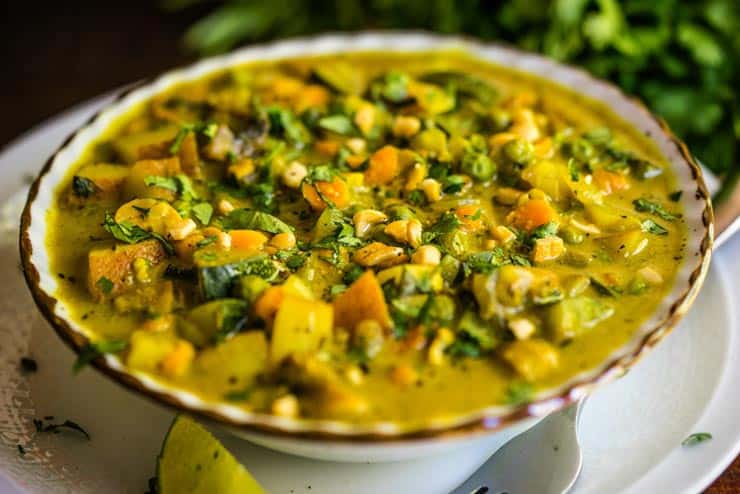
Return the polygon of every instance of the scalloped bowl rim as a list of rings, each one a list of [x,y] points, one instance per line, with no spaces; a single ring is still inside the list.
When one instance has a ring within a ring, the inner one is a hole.
[[[612,84],[596,79],[582,70],[560,64],[542,56],[520,51],[511,47],[463,38],[408,32],[369,32],[353,34],[329,34],[252,46],[168,72],[124,92],[65,141],[48,161],[31,188],[22,218],[20,244],[24,274],[37,305],[62,339],[77,352],[88,341],[86,329],[71,318],[66,303],[55,298],[58,279],[51,270],[45,243],[47,230],[46,213],[51,206],[55,190],[87,146],[134,106],[171,87],[233,66],[256,61],[266,61],[302,56],[370,51],[398,53],[461,50],[474,58],[550,80],[606,105],[627,122],[649,136],[670,164],[678,186],[685,191],[681,199],[688,230],[685,259],[676,276],[672,289],[649,319],[643,323],[628,342],[613,352],[601,365],[576,375],[560,386],[543,390],[536,395],[534,401],[525,405],[492,406],[462,414],[434,419],[412,429],[393,421],[360,424],[335,420],[293,419],[246,411],[228,403],[208,401],[192,393],[157,380],[144,373],[127,369],[119,357],[107,354],[95,360],[93,365],[119,383],[175,408],[206,417],[243,432],[317,439],[380,441],[405,440],[447,436],[469,436],[492,431],[526,418],[542,417],[590,393],[594,387],[620,376],[673,328],[691,305],[702,284],[709,265],[713,234],[713,218],[710,199],[699,168],[684,144],[675,137],[663,122],[655,117],[638,101],[625,95]]]

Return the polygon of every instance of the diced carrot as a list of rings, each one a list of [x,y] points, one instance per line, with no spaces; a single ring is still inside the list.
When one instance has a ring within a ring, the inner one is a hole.
[[[313,209],[319,211],[325,209],[327,205],[323,198],[325,198],[339,208],[345,208],[349,203],[349,189],[345,181],[338,177],[331,182],[320,181],[313,184],[305,183],[302,186],[302,192],[303,196]]]
[[[368,319],[377,321],[383,328],[390,329],[391,321],[387,305],[381,288],[373,271],[368,270],[359,278],[344,292],[335,299],[334,306],[335,325],[341,327],[352,330],[360,322]]]
[[[462,227],[465,231],[472,232],[477,231],[483,228],[482,210],[478,205],[472,204],[461,206],[455,210],[455,213],[462,223]]]
[[[333,157],[337,155],[339,151],[340,147],[340,143],[338,141],[328,140],[319,140],[314,143],[314,149],[319,153],[325,156],[329,157]]]
[[[600,169],[593,172],[593,179],[598,188],[607,194],[626,189],[630,186],[625,176],[622,174]]]
[[[550,203],[543,199],[531,199],[518,207],[508,218],[513,225],[519,228],[529,231],[537,227],[556,220],[557,218],[557,213]]]
[[[330,98],[330,94],[323,86],[315,84],[311,84],[304,87],[298,96],[295,105],[296,112],[301,113],[308,108],[317,107],[324,107],[328,102]]]
[[[190,342],[183,340],[178,340],[175,344],[174,348],[170,353],[166,355],[160,363],[161,372],[168,377],[176,377],[181,376],[186,373],[195,356],[195,350],[193,346]]]
[[[281,305],[284,297],[284,292],[282,286],[271,286],[265,290],[255,302],[253,307],[254,309],[254,313],[264,321],[272,321]]]
[[[350,168],[355,169],[359,168],[366,160],[366,157],[361,155],[351,155],[346,158],[346,160],[347,164]]]
[[[269,239],[264,233],[256,230],[231,230],[229,234],[231,238],[231,245],[232,249],[250,250],[254,251],[262,249]]]
[[[399,160],[399,153],[397,148],[393,146],[387,145],[375,152],[370,158],[368,168],[365,173],[365,180],[368,185],[381,185],[386,184],[393,180],[400,173]]]

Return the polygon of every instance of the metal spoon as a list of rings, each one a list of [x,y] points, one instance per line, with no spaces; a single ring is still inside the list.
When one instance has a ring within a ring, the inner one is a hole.
[[[583,460],[582,452],[578,440],[578,426],[582,410],[586,399],[584,397],[576,403],[545,418],[531,429],[513,439],[504,445],[463,484],[451,494],[527,494],[532,493],[551,494],[565,494],[573,487],[581,471]],[[731,194],[715,208],[716,219],[715,223],[716,233],[714,244],[715,249],[724,243],[735,233],[740,231],[740,185],[736,185]],[[522,465],[526,465],[526,473],[521,470]]]

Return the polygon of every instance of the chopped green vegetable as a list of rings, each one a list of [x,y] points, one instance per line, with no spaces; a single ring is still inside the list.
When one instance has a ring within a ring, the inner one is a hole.
[[[260,211],[245,209],[235,209],[225,217],[219,220],[221,227],[227,230],[238,229],[248,229],[259,230],[275,234],[292,232],[293,228],[275,216]]]
[[[111,340],[109,341],[101,341],[93,343],[89,343],[81,348],[79,351],[78,356],[73,366],[73,372],[76,374],[91,362],[97,358],[105,354],[118,353],[122,351],[127,347],[128,343],[127,341],[119,340]]]
[[[152,238],[158,240],[168,255],[174,255],[174,249],[171,243],[161,235],[154,232],[149,232],[134,224],[126,221],[117,223],[109,213],[106,213],[103,225],[104,229],[113,235],[117,240],[130,244],[134,244]]]
[[[87,178],[79,176],[74,176],[72,183],[72,190],[74,194],[78,197],[83,198],[88,198],[94,195],[98,190],[97,185],[91,180]]]
[[[105,294],[110,294],[114,287],[114,283],[108,278],[103,276],[96,281],[96,285],[100,288],[101,292]]]
[[[662,205],[656,202],[641,198],[632,201],[636,211],[641,212],[646,212],[658,216],[667,221],[674,221],[680,217],[667,211],[666,211]]]
[[[326,130],[342,135],[350,135],[354,133],[354,126],[351,120],[346,115],[333,115],[321,118],[318,122],[318,126]]]
[[[653,234],[658,235],[667,235],[669,231],[657,223],[650,219],[644,219],[641,224],[643,231]]]
[[[709,433],[703,432],[698,433],[694,433],[690,435],[682,441],[681,445],[687,447],[693,446],[702,442],[704,442],[712,439],[713,436]]]

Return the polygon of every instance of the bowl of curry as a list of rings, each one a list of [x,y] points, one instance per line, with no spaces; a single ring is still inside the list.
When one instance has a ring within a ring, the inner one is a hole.
[[[587,394],[596,385],[620,375],[677,324],[701,286],[711,253],[712,209],[699,169],[684,146],[640,104],[578,70],[505,47],[430,35],[369,33],[349,36],[325,36],[249,48],[165,74],[126,92],[73,135],[49,161],[33,185],[22,220],[21,249],[26,279],[43,314],[81,357],[122,384],[175,407],[212,418],[246,434],[293,439],[381,443],[471,436],[549,413]]]

